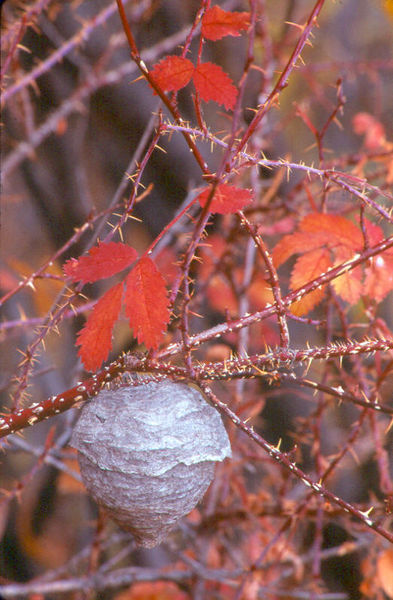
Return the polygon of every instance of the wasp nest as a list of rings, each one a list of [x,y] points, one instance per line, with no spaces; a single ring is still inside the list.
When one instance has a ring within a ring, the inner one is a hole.
[[[136,386],[104,391],[84,406],[73,433],[71,443],[77,450],[83,480],[89,492],[119,525],[133,533],[138,544],[149,547],[159,544],[179,519],[190,512],[202,498],[214,476],[215,463],[231,455],[230,443],[220,416],[205,400],[201,393],[185,384],[166,381],[157,382],[153,381]]]

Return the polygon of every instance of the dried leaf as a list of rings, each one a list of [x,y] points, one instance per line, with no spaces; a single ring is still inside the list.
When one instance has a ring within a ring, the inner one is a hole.
[[[170,316],[168,308],[168,300],[165,280],[160,273],[152,260],[148,257],[143,257],[128,276],[126,282],[125,305],[126,314],[130,321],[130,325],[139,343],[144,343],[147,348],[157,348],[162,338],[164,332],[169,321]]]
[[[119,272],[131,264],[137,257],[137,253],[135,249],[121,242],[111,242],[107,243],[101,243],[89,250],[89,254],[78,259],[71,259],[65,263],[64,268],[65,275],[75,281],[80,281],[83,283],[91,283],[111,276]]]
[[[113,327],[119,315],[121,304],[123,289],[123,284],[119,283],[108,290],[100,300],[95,305],[85,325],[78,335],[77,344],[81,346],[78,353],[82,360],[86,370],[93,371],[97,369],[107,357],[109,352],[112,347],[112,333]]]
[[[241,31],[247,29],[250,23],[250,13],[246,12],[230,12],[222,9],[217,5],[207,10],[202,20],[202,35],[206,38],[212,40],[217,40],[228,35],[235,36],[239,36]]]

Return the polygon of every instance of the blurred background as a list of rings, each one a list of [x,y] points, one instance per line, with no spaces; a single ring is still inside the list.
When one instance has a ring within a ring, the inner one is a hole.
[[[156,124],[158,101],[132,63],[114,1],[104,0],[36,0],[30,3],[7,0],[1,6],[2,49],[1,240],[0,275],[1,295],[10,293],[24,277],[31,275],[66,245],[58,260],[54,258],[45,275],[10,298],[2,307],[0,342],[1,362],[0,387],[4,409],[9,406],[9,394],[19,386],[15,379],[22,353],[33,343],[49,312],[63,299],[63,261],[81,254],[109,229],[110,214],[96,216],[129,195],[131,188],[127,175],[134,172]],[[269,112],[252,143],[269,158],[338,168],[369,177],[369,182],[388,192],[393,182],[392,152],[393,134],[393,3],[389,0],[348,0],[341,2],[326,1],[311,39],[276,107]],[[30,429],[6,446],[7,455],[1,456],[1,489],[12,490],[11,499],[0,499],[0,575],[6,580],[25,581],[50,569],[60,569],[87,541],[78,525],[88,513],[93,520],[95,509],[80,493],[75,455],[64,447],[76,415],[70,412]],[[147,201],[139,202],[134,213],[138,220],[129,221],[124,231],[125,240],[141,252],[173,217],[192,189],[203,184],[199,168],[180,134],[159,141],[166,152],[154,152],[144,172],[142,183],[153,186]],[[258,4],[261,16],[256,33],[254,52],[256,68],[251,73],[245,94],[242,126],[249,124],[254,110],[267,97],[299,38],[299,25],[305,22],[315,2],[308,0],[261,0]],[[196,0],[133,0],[125,3],[127,15],[145,63],[151,67],[166,54],[178,54],[201,3]],[[76,334],[84,324],[83,310],[74,319],[71,314],[40,345],[24,397],[36,402],[73,386],[83,373],[75,345]],[[258,172],[260,194],[273,189],[271,200],[291,220],[301,216],[308,192],[300,185],[304,177],[296,171],[288,177],[266,169]],[[302,398],[289,395],[277,407],[274,391],[266,405],[260,427],[272,443],[280,436],[290,448],[292,419],[303,411]],[[205,43],[203,58],[220,65],[237,85],[241,76],[248,46],[246,36]],[[367,466],[368,449],[361,459],[361,468],[348,480],[340,479],[337,489],[353,501],[365,501],[373,470]],[[359,599],[359,561],[331,566],[327,579],[340,572],[347,599]],[[218,134],[229,129],[231,114],[212,103],[203,106],[208,130]],[[337,120],[327,128],[322,158],[309,125],[321,130],[337,105],[338,94],[343,104]],[[184,119],[197,126],[190,85],[179,93],[179,107]],[[125,322],[117,328],[112,358],[135,345]],[[206,327],[222,320],[226,309],[218,304],[217,299],[204,306]],[[53,423],[62,425],[50,463],[42,459]],[[222,156],[219,148],[197,142],[212,171]],[[352,206],[349,196],[340,190],[330,197],[330,207]],[[308,338],[302,325],[293,324],[292,345],[303,346]],[[391,294],[379,309],[391,327],[393,304]],[[107,287],[102,283],[87,287],[88,300],[97,298]],[[250,10],[247,2],[219,2],[226,10]],[[325,538],[346,539],[346,531],[332,525]],[[342,423],[331,421],[330,439],[339,440]],[[277,334],[267,329],[263,333],[266,343],[277,343]],[[87,221],[91,224],[72,244],[68,241]],[[138,552],[136,562],[150,564],[143,552]],[[198,38],[191,45],[191,58],[196,58]],[[271,239],[272,248],[282,234],[273,232]],[[341,415],[351,424],[351,409]],[[386,198],[375,199],[389,208]]]

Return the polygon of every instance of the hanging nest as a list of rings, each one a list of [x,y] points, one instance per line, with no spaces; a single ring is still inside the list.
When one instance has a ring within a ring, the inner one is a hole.
[[[101,392],[84,406],[72,436],[71,445],[77,448],[82,478],[89,492],[93,497],[121,527],[132,532],[138,544],[148,547],[153,547],[161,542],[179,519],[189,513],[203,497],[214,476],[215,463],[231,456],[230,442],[220,416],[214,408],[207,403],[200,391],[185,384],[165,380],[160,382],[152,381],[138,385]]]

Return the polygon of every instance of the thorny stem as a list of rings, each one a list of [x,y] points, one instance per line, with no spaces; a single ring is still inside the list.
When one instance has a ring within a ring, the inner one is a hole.
[[[277,448],[267,442],[251,427],[245,423],[234,413],[229,408],[229,407],[218,398],[207,385],[201,382],[200,387],[213,405],[224,415],[228,418],[239,428],[247,434],[250,438],[267,452],[272,459],[277,461],[284,467],[294,474],[307,486],[311,488],[314,492],[323,497],[333,504],[340,506],[343,510],[362,522],[368,527],[372,529],[393,544],[393,534],[381,527],[379,524],[372,521],[367,514],[360,511],[350,504],[326,489],[321,483],[314,482],[283,453]]]
[[[272,258],[264,241],[263,240],[262,236],[255,232],[255,228],[246,217],[242,211],[239,211],[241,222],[246,228],[253,240],[265,263],[270,279],[270,283],[277,310],[277,316],[279,324],[280,334],[280,345],[283,347],[289,347],[289,334],[288,325],[286,319],[286,310],[283,304],[278,276]]]
[[[300,299],[305,295],[314,289],[333,280],[340,275],[349,271],[366,262],[367,259],[377,255],[389,248],[393,247],[393,236],[390,237],[342,264],[329,270],[304,286],[286,295],[282,300],[283,306],[288,308],[294,302]],[[220,337],[226,333],[234,331],[276,314],[278,307],[267,305],[263,310],[235,320],[219,325],[193,336],[190,341],[194,348],[209,340]],[[166,356],[175,354],[181,351],[181,344],[174,343],[159,352],[157,356],[161,358]]]
[[[382,206],[375,202],[364,193],[364,190],[381,195],[393,201],[393,195],[382,190],[370,184],[364,179],[345,172],[341,172],[331,168],[322,169],[301,163],[296,163],[282,159],[277,160],[261,159],[243,151],[238,155],[245,160],[247,164],[269,168],[285,168],[287,172],[296,171],[305,172],[308,176],[315,175],[323,180],[328,179],[349,192],[360,200],[381,216],[388,222],[393,224],[393,217],[391,213]],[[167,123],[164,127],[169,131],[181,131],[185,130],[191,134],[204,138],[224,148],[227,148],[227,143],[209,132],[202,132],[197,129]],[[354,186],[359,186],[360,189]]]
[[[98,25],[105,23],[116,11],[116,6],[114,1],[106,7],[83,27],[82,33],[78,32],[67,42],[54,52],[44,61],[32,70],[22,78],[3,92],[1,101],[3,106],[15,94],[25,87],[33,83],[42,75],[51,69],[54,65],[62,60],[75,48],[80,45],[81,37],[86,40]],[[129,2],[129,0],[124,1]]]
[[[128,60],[117,67],[101,74],[101,64],[94,65],[87,77],[69,98],[65,99],[57,109],[53,111],[45,121],[35,131],[28,141],[21,141],[9,155],[3,161],[1,174],[4,179],[27,157],[52,133],[56,131],[56,127],[61,120],[68,118],[72,113],[79,112],[81,104],[85,103],[97,90],[107,85],[114,85],[125,78],[134,75],[137,71],[136,65]],[[147,61],[154,60],[163,52],[170,52],[183,38],[186,31],[182,30],[172,35],[143,52],[143,59]],[[138,5],[133,15],[138,16],[142,6]]]
[[[388,340],[368,340],[357,342],[346,342],[321,348],[291,350],[279,349],[265,354],[213,363],[204,363],[193,367],[198,381],[207,380],[226,380],[241,377],[247,378],[262,377],[268,381],[285,380],[328,393],[341,400],[347,400],[360,406],[393,416],[393,409],[376,402],[372,402],[367,398],[361,399],[337,387],[331,387],[298,377],[293,373],[278,371],[304,362],[309,365],[314,360],[320,359],[325,361],[335,358],[382,351],[393,350],[393,339]],[[140,358],[131,354],[125,354],[98,373],[61,394],[54,396],[8,415],[4,415],[0,420],[0,438],[7,436],[29,426],[65,411],[82,402],[98,394],[101,389],[108,387],[125,373],[154,372],[158,378],[172,377],[182,380],[190,378],[186,368],[158,362],[157,356],[153,359]],[[126,384],[137,385],[141,382],[131,379]]]
[[[302,33],[282,73],[272,91],[261,108],[259,110],[254,117],[247,130],[235,149],[238,155],[244,149],[248,141],[259,125],[261,121],[277,100],[278,96],[286,86],[290,75],[296,65],[302,51],[307,42],[312,29],[315,26],[317,18],[324,4],[325,0],[318,0],[315,5],[303,28]]]
[[[182,124],[183,121],[179,112],[174,103],[170,101],[166,95],[159,86],[156,85],[140,55],[126,17],[122,0],[116,0],[118,5],[119,13],[125,34],[131,50],[131,54],[132,58],[142,74],[170,112],[178,124]],[[211,174],[206,163],[203,158],[193,140],[185,131],[183,136],[187,144],[194,156],[204,175],[210,177]]]

